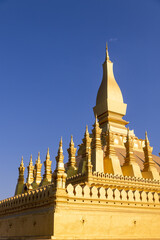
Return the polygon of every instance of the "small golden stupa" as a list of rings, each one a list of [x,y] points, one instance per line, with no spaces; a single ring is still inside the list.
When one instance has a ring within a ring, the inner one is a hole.
[[[24,173],[25,169],[24,165],[23,156],[19,169],[19,176],[14,196],[0,202],[0,239],[79,239],[91,240],[126,239],[130,240],[137,239],[160,239],[160,157],[153,155],[149,140],[146,131],[144,140],[138,138],[127,126],[128,122],[123,119],[126,113],[127,104],[124,103],[122,93],[115,79],[113,72],[113,64],[109,57],[107,44],[106,46],[106,56],[103,66],[103,76],[101,84],[97,94],[96,105],[93,109],[95,116],[95,122],[91,133],[89,133],[87,125],[82,142],[77,150],[74,145],[73,135],[69,144],[68,153],[68,162],[64,165],[63,147],[61,138],[58,151],[56,158],[56,169],[52,172],[49,149],[47,150],[46,159],[44,162],[44,173],[42,177],[41,171],[42,165],[40,158],[40,153],[38,153],[38,157],[34,164],[31,156],[28,168],[28,175],[26,181],[24,179]]]

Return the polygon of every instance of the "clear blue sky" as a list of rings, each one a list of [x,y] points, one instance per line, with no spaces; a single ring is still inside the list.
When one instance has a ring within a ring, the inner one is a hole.
[[[95,104],[97,91],[102,78],[102,66],[105,56],[105,44],[108,40],[110,58],[114,63],[114,71],[115,77],[123,93],[124,100],[128,105],[125,119],[130,122],[129,126],[139,138],[143,138],[147,129],[149,138],[155,154],[160,153],[160,20],[160,1],[152,0],[135,0],[125,1],[105,0],[69,1],[29,0],[25,1],[19,0],[0,0],[0,200],[14,194],[18,175],[18,169],[22,154],[24,158],[24,165],[28,165],[30,155],[32,152],[34,162],[39,151],[44,162],[47,149],[49,146],[52,162],[52,168],[55,169],[55,157],[57,153],[59,140],[63,136],[65,163],[68,157],[67,150],[72,133],[76,146],[80,143],[87,123],[91,132],[94,117],[92,108]]]

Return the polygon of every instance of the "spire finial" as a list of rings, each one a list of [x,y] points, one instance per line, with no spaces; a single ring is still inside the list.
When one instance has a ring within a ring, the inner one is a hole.
[[[46,161],[48,158],[50,161],[50,157],[49,148],[48,146],[46,157]]]
[[[40,152],[38,152],[38,156],[37,163],[40,163]]]
[[[86,134],[90,133],[88,131],[88,125],[86,125]]]
[[[51,182],[52,176],[52,172],[51,167],[52,161],[50,161],[50,157],[49,148],[48,146],[46,157],[46,160],[44,162],[45,172],[43,176],[42,184],[43,185],[41,186],[46,185]]]
[[[86,139],[87,138],[89,137],[88,126],[89,125],[86,125],[86,130],[84,135]]]
[[[59,143],[59,148],[58,152],[59,152],[63,153],[62,142],[62,136]]]
[[[23,167],[24,167],[23,157],[22,155],[21,162],[20,166]]]
[[[58,163],[61,162],[63,163],[64,156],[63,155],[62,140],[62,136],[61,139],[59,143],[58,154],[56,158],[57,164],[56,169],[60,168],[59,167]]]
[[[98,122],[97,115],[96,113],[95,120],[95,124],[99,123]]]
[[[29,165],[32,165],[33,164],[32,159],[32,153],[30,157],[30,161]]]
[[[60,141],[59,146],[62,147],[62,135]]]
[[[106,41],[106,61],[109,60],[108,45]]]
[[[148,142],[148,138],[147,131],[145,131],[145,138]]]
[[[71,144],[73,144],[73,135],[71,135]]]
[[[145,158],[144,161],[144,168],[142,172],[142,175],[144,172],[146,176],[146,172],[151,172],[152,175],[152,177],[151,176],[151,175],[148,175],[147,178],[151,178],[154,178],[159,180],[159,175],[158,171],[157,173],[154,171],[157,171],[156,168],[155,162],[154,162],[152,154],[153,149],[154,148],[150,146],[150,143],[148,139],[147,132],[146,130],[145,135],[145,146],[143,148]],[[158,175],[158,179],[157,176],[156,175]]]
[[[71,166],[74,170],[78,169],[76,167],[76,160],[75,156],[76,152],[76,148],[74,146],[73,137],[71,134],[71,140],[69,146],[69,148],[67,149],[69,156],[68,162],[67,165],[68,169],[67,172]]]
[[[32,160],[32,155],[31,153],[29,165],[27,168],[28,168],[28,174],[26,182],[28,184],[32,184],[33,182],[33,170],[34,168]]]

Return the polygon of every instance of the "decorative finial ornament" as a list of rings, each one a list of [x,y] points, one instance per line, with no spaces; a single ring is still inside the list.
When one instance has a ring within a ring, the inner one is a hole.
[[[20,167],[24,167],[23,157],[22,155]]]
[[[107,41],[106,43],[106,61],[110,59],[109,58],[108,48]]]
[[[74,146],[73,137],[71,134],[71,140],[69,146],[69,148],[67,149],[69,157],[67,165],[68,170],[70,167],[74,169],[74,170],[77,169],[76,166],[76,157],[75,156],[76,152],[76,148]]]
[[[73,136],[71,134],[70,146],[71,148],[73,146],[74,148]]]
[[[88,129],[88,125],[86,125],[86,130],[84,135],[84,139],[83,140],[84,144],[86,144],[92,141],[91,140],[91,139],[89,135]]]
[[[89,125],[86,125],[86,130],[84,136],[84,137],[88,138],[86,137],[89,137],[88,126]]]
[[[42,164],[40,160],[40,152],[38,152],[38,157],[35,164],[35,169],[34,176],[35,174],[34,179],[34,187],[37,187],[41,182],[42,177],[41,176],[41,172]]]
[[[106,151],[106,156],[111,157],[111,156],[115,156],[116,154],[116,152],[114,146],[114,133],[112,132],[111,131],[109,122],[107,125],[106,140],[106,146],[107,144]]]
[[[57,164],[56,169],[58,170],[62,168],[64,171],[64,167],[63,160],[64,158],[62,144],[62,136],[61,139],[59,143],[59,145],[58,154],[56,158]],[[59,164],[60,163],[61,163],[63,164]],[[63,165],[63,168],[62,166]]]
[[[20,183],[24,183],[24,171],[25,169],[23,160],[23,156],[22,155],[21,162],[19,169],[19,177],[18,182]]]
[[[122,171],[124,176],[130,176],[140,178],[142,178],[142,176],[140,168],[137,162],[136,161],[133,150],[134,144],[133,139],[134,138],[130,136],[130,131],[128,127],[127,129],[127,133],[126,142],[124,143],[126,150],[126,155],[124,160],[125,160],[123,165],[122,167]]]
[[[62,136],[59,143],[59,147],[58,152],[62,152],[63,153],[62,143],[63,145],[62,140]]]
[[[53,174],[53,181],[55,184],[56,189],[62,188],[60,189],[65,189],[66,180],[67,174],[66,175],[63,161],[64,158],[62,146],[62,136],[59,144],[58,154],[56,158],[56,168]]]
[[[88,125],[86,125],[86,134],[90,133],[88,131]]]
[[[19,171],[19,175],[17,184],[15,192],[15,195],[20,194],[22,193],[24,184],[24,173],[25,169],[23,161],[23,157],[22,155],[20,166],[18,169]]]
[[[129,165],[133,162],[136,162],[133,152],[133,141],[131,137],[130,138],[130,134],[129,127],[127,129],[127,133],[126,142],[124,143],[126,150],[126,154],[125,161],[124,165]]]
[[[103,154],[101,138],[102,129],[99,127],[99,123],[97,118],[97,114],[95,117],[95,122],[93,126],[92,132],[92,136],[91,147],[92,148],[91,153],[91,160],[93,167],[93,171],[99,172],[103,172],[104,171],[103,162]]]
[[[49,148],[47,150],[46,160],[48,160],[49,159],[50,161],[50,157]]]
[[[44,162],[45,172],[43,176],[42,185],[45,185],[51,182],[52,178],[52,172],[51,167],[52,161],[50,161],[50,157],[49,148],[47,149],[46,160]]]
[[[88,127],[86,124],[86,129],[83,140],[83,145],[82,158],[84,159],[83,168],[82,166],[82,171],[83,173],[87,172],[87,174],[92,171],[91,158],[91,139],[88,131]]]
[[[145,146],[143,147],[144,155],[144,168],[142,172],[142,174],[144,178],[160,180],[160,176],[158,170],[157,170],[155,162],[154,163],[152,155],[153,147],[150,146],[150,144],[147,134],[147,132],[145,132]]]
[[[38,152],[37,164],[38,163],[40,163],[40,152]]]
[[[145,131],[145,140],[148,141],[149,141],[148,138],[147,131]]]
[[[102,148],[101,143],[101,134],[102,130],[99,126],[99,121],[98,123],[97,114],[95,117],[95,124],[92,126],[94,127],[92,131],[93,136],[92,143],[92,149],[97,149],[97,150]]]
[[[31,165],[33,165],[32,159],[32,155],[31,153],[29,165],[33,166]]]
[[[99,125],[98,121],[97,116],[97,115],[96,113],[95,120],[95,125],[97,125],[98,124]]]
[[[150,146],[149,140],[147,134],[147,130],[145,133],[145,145],[143,149],[144,151],[145,158],[144,165],[144,169],[143,171],[147,169],[148,172],[149,167],[154,166],[155,166],[155,164],[153,160],[152,155],[153,147]]]
[[[34,168],[32,160],[32,155],[31,153],[29,165],[27,168],[28,170],[28,174],[26,184],[27,182],[28,186],[33,183],[34,178],[33,177],[33,170]]]

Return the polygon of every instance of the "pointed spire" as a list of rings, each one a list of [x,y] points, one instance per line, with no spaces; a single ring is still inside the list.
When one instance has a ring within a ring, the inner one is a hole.
[[[106,60],[105,58],[106,61],[109,60],[109,59],[108,46],[106,41]]]
[[[107,42],[106,44],[106,56],[105,60],[103,64],[103,76],[101,84],[98,91],[96,101],[96,106],[93,108],[95,116],[97,114],[101,128],[103,133],[106,133],[107,129],[107,123],[109,122],[112,126],[114,125],[115,127],[115,121],[116,123],[116,128],[119,128],[125,130],[125,125],[129,122],[127,122],[121,118],[126,114],[126,109],[127,105],[123,102],[123,98],[122,93],[115,79],[113,71],[113,63],[110,61],[109,56]]]
[[[147,131],[145,131],[145,140],[148,141],[149,141],[148,138]]]
[[[95,117],[95,122],[94,127],[96,127],[94,128],[99,127],[99,123],[97,117],[97,113]]]
[[[83,163],[84,162],[82,171],[83,173],[87,171],[87,174],[92,172],[91,157],[91,139],[88,131],[88,127],[86,124],[86,129],[83,140],[83,145],[82,158],[84,159]]]
[[[50,160],[50,157],[49,148],[47,149],[46,160]]]
[[[86,135],[88,138],[89,134],[88,129],[88,125],[86,125],[85,137]]]
[[[32,155],[31,153],[29,165],[32,166],[33,166]]]
[[[42,185],[45,185],[51,182],[52,178],[52,172],[51,167],[52,161],[50,161],[50,157],[49,148],[47,149],[46,160],[44,162],[45,172],[43,176],[43,180]]]
[[[153,147],[151,147],[148,139],[147,132],[145,134],[145,146],[143,147],[144,155],[144,167],[142,171],[142,174],[144,178],[159,180],[160,180],[160,176],[155,163],[152,156]]]
[[[83,142],[86,146],[87,149],[90,143],[91,143],[91,139],[89,135],[88,129],[88,125],[86,125],[86,130],[84,136]]]
[[[71,137],[70,146],[74,144],[73,140],[73,136],[71,134]]]
[[[147,131],[145,131],[145,145],[149,150],[150,144],[148,137]]]
[[[62,140],[62,136],[59,143],[59,147],[58,151],[59,153],[63,153],[63,151],[62,144],[63,146]]]
[[[38,154],[37,163],[41,163],[40,160],[40,152],[38,152]]]
[[[56,158],[56,168],[53,174],[53,181],[55,185],[56,189],[62,188],[60,189],[65,189],[66,180],[67,174],[66,175],[63,161],[64,158],[62,146],[62,136],[59,144],[58,154]]]
[[[76,148],[74,146],[73,137],[71,134],[71,140],[69,146],[69,148],[67,149],[69,156],[68,162],[67,165],[68,169],[71,165],[72,168],[76,169],[76,157],[75,156],[76,152]]]
[[[145,157],[144,163],[144,167],[143,171],[147,171],[151,168],[149,167],[155,167],[155,162],[153,160],[152,155],[153,147],[150,146],[150,144],[147,134],[147,130],[145,133],[145,146],[143,148],[144,153]]]
[[[101,133],[102,131],[100,127],[99,128],[99,123],[97,117],[97,116],[96,114],[95,120],[95,124],[92,126],[94,127],[92,131],[93,136],[92,143],[92,149],[96,148],[97,149],[102,149],[101,138]]]
[[[99,124],[98,123],[97,115],[96,113],[95,120],[95,125]]]
[[[18,183],[24,183],[24,171],[25,169],[23,160],[23,156],[22,155],[21,162],[19,169],[19,174]]]
[[[34,179],[34,184],[35,186],[34,187],[38,186],[41,182],[42,177],[41,176],[41,172],[42,164],[40,160],[40,152],[38,152],[38,157],[36,161],[35,165],[34,169],[35,167],[35,171],[34,176],[35,174]]]
[[[142,178],[142,176],[141,172],[140,167],[136,161],[133,151],[133,145],[134,147],[133,139],[130,135],[130,131],[128,127],[127,129],[127,133],[126,142],[124,143],[126,150],[126,156],[124,160],[125,160],[125,161],[122,167],[122,171],[124,176],[129,176],[138,178]]]
[[[23,161],[23,157],[22,155],[20,166],[18,169],[19,170],[19,174],[18,181],[16,186],[15,195],[20,194],[22,193],[24,184],[24,173],[25,169]]]
[[[31,153],[30,160],[28,168],[27,166],[28,172],[27,180],[26,181],[28,185],[32,184],[34,179],[33,178],[33,170],[34,168],[32,160],[32,155]]]
[[[102,130],[99,126],[99,123],[96,114],[95,119],[95,124],[93,126],[92,132],[92,136],[91,149],[92,147],[91,154],[91,160],[93,167],[93,171],[99,172],[103,172],[104,170],[103,152],[102,147],[102,137],[101,132],[102,134]]]
[[[110,156],[109,157],[116,155],[116,152],[114,146],[114,134],[115,133],[111,132],[110,128],[110,124],[108,122],[107,126],[106,139],[107,148],[106,146],[106,156]]]
[[[59,171],[59,170],[62,171],[60,170],[64,171],[64,165],[63,160],[64,158],[62,144],[62,136],[61,139],[59,143],[58,155],[57,155],[56,159],[57,163],[56,170]]]
[[[128,127],[127,129],[127,133],[126,142],[124,143],[126,150],[126,154],[125,161],[124,165],[130,165],[132,162],[136,162],[133,152],[133,141],[130,136],[130,132]]]
[[[22,155],[20,167],[24,167],[23,157]]]

